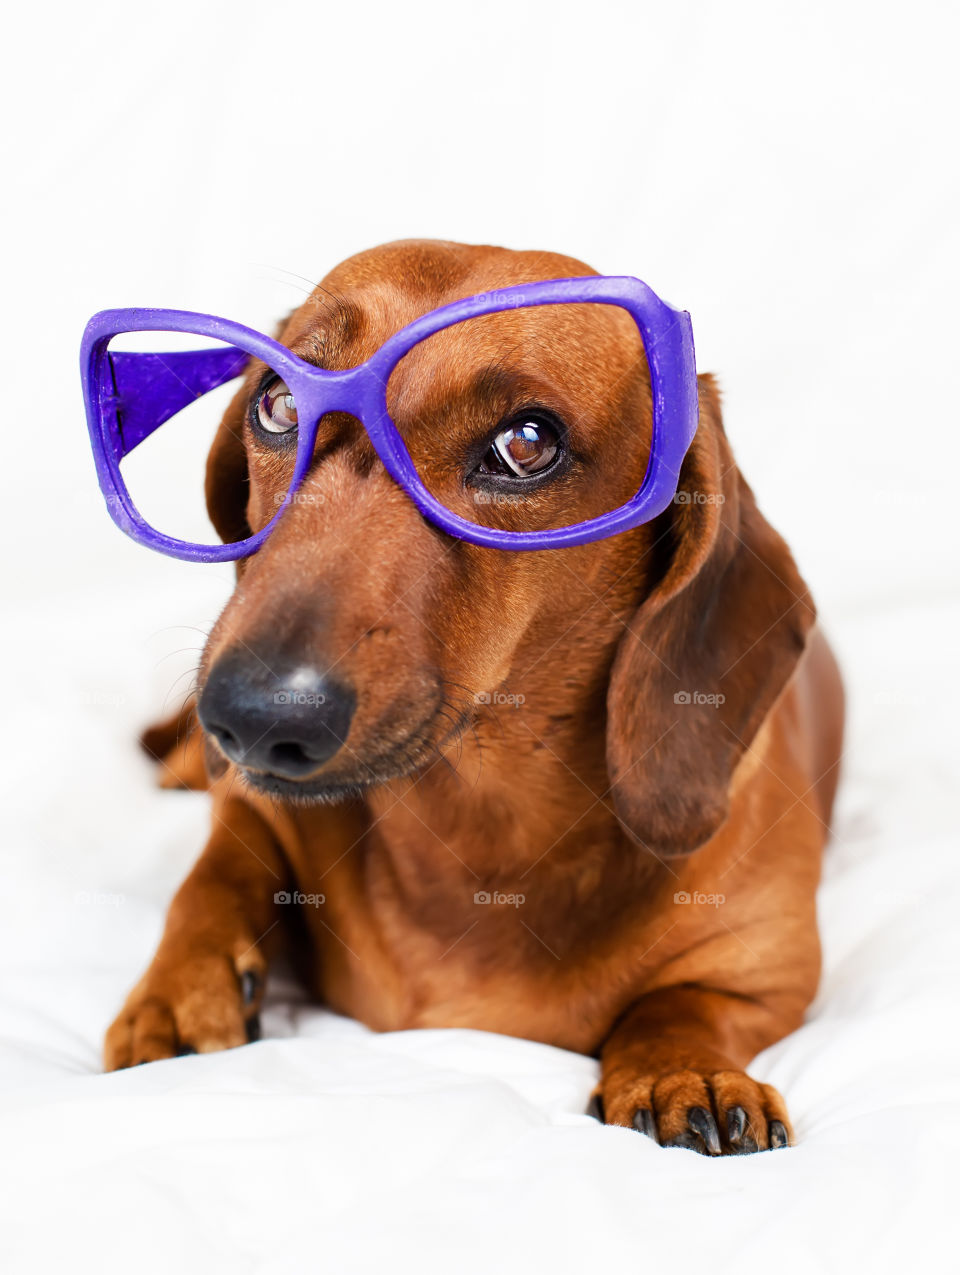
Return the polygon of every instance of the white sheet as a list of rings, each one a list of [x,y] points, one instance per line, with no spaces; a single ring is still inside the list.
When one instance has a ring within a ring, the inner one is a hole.
[[[4,411],[0,630],[0,1260],[4,1273],[435,1272],[895,1272],[958,1269],[955,1229],[960,1093],[957,788],[956,416],[956,75],[957,19],[943,3],[645,4],[523,0],[305,5],[301,0],[76,4],[8,5],[0,109],[7,196],[0,205]],[[699,367],[719,374],[729,438],[765,510],[794,548],[843,658],[852,701],[846,775],[821,900],[827,968],[809,1024],[756,1061],[753,1072],[784,1090],[801,1145],[772,1155],[713,1162],[598,1125],[581,1114],[595,1071],[590,1061],[526,1042],[466,1032],[374,1035],[272,990],[262,1043],[225,1055],[186,1058],[108,1077],[98,1074],[102,1033],[153,950],[168,900],[205,839],[205,798],[157,792],[131,741],[188,668],[200,636],[166,626],[207,623],[231,572],[161,560],[122,538],[102,510],[81,419],[75,357],[90,312],[114,305],[166,305],[219,313],[267,330],[342,256],[406,234],[565,250],[606,272],[637,274],[694,317]]]
[[[308,1006],[289,983],[273,987],[263,1042],[228,1054],[183,1058],[106,1077],[97,1071],[102,1031],[154,947],[168,898],[203,841],[206,797],[158,792],[130,742],[134,726],[156,707],[153,685],[171,684],[167,664],[150,675],[142,630],[167,602],[128,594],[88,630],[117,632],[113,650],[84,645],[80,607],[69,644],[45,607],[34,606],[31,647],[36,667],[59,668],[55,684],[39,679],[8,726],[20,747],[6,769],[5,889],[0,904],[3,1048],[0,1057],[0,1243],[18,1271],[72,1269],[186,1271],[577,1271],[611,1266],[659,1270],[858,1270],[867,1251],[872,1269],[922,1269],[943,1241],[955,1191],[960,1125],[960,1038],[956,1027],[960,874],[953,824],[955,727],[943,675],[959,608],[942,600],[908,614],[865,614],[833,624],[851,685],[851,726],[838,823],[820,899],[827,970],[807,1026],[757,1059],[752,1071],[782,1088],[801,1140],[794,1150],[719,1162],[661,1148],[627,1131],[603,1128],[581,1113],[595,1075],[592,1061],[538,1044],[467,1031],[378,1034]],[[73,765],[48,793],[44,768],[31,764],[48,738],[53,716]],[[927,647],[919,663],[913,647],[921,630]],[[168,651],[184,639],[166,634]]]

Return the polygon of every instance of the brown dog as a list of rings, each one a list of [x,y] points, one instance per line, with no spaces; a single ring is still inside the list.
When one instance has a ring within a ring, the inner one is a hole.
[[[714,1155],[785,1145],[792,1134],[781,1097],[744,1073],[752,1056],[799,1026],[819,980],[815,897],[842,744],[840,677],[787,546],[761,515],[730,454],[712,378],[701,376],[699,429],[682,471],[677,502],[658,519],[631,532],[574,549],[511,553],[453,541],[425,521],[380,465],[358,421],[340,414],[322,421],[315,464],[294,504],[260,551],[239,565],[237,589],[209,638],[201,667],[200,732],[165,757],[177,782],[207,786],[199,768],[205,752],[214,817],[209,845],[173,902],[159,951],[106,1037],[106,1067],[237,1046],[253,1037],[270,955],[285,941],[320,1001],[379,1030],[456,1025],[512,1034],[600,1057],[598,1109],[608,1121]],[[495,333],[470,324],[431,339],[391,382],[392,414],[438,484],[451,449],[521,409],[533,391],[561,418],[592,423],[575,475],[552,493],[570,523],[626,500],[640,486],[651,427],[650,385],[636,330],[614,309],[561,306],[506,315]],[[333,369],[356,365],[414,317],[457,298],[520,282],[593,273],[568,257],[409,241],[366,252],[339,266],[287,322],[280,340],[303,358]],[[253,368],[225,417],[208,464],[207,493],[212,521],[226,539],[266,524],[286,483],[276,452],[257,443],[248,420],[258,374]],[[276,705],[294,685],[324,707],[308,722]],[[185,721],[151,732],[147,746],[163,757]],[[522,503],[496,510],[504,526],[524,527]]]

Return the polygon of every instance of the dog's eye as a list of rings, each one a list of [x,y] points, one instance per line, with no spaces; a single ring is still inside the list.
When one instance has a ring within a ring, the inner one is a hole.
[[[270,381],[261,392],[257,405],[257,419],[260,426],[266,431],[272,434],[286,434],[297,429],[298,421],[296,405],[293,397],[284,381],[277,377]]]
[[[533,418],[521,419],[500,430],[480,464],[480,472],[521,478],[541,473],[552,465],[560,454],[561,442],[559,431],[547,422]]]

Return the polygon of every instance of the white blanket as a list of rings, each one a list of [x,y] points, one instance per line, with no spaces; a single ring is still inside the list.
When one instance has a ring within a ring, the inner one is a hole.
[[[81,606],[68,644],[52,607],[34,604],[32,650],[36,666],[58,669],[56,685],[33,684],[8,726],[19,743],[5,770],[8,833],[0,925],[3,1039],[0,1060],[0,1244],[17,1270],[278,1271],[582,1271],[586,1269],[857,1271],[867,1251],[873,1270],[921,1269],[942,1242],[956,1188],[960,1119],[960,1038],[956,1027],[960,864],[952,831],[954,724],[942,677],[958,610],[941,601],[900,620],[893,611],[835,622],[834,632],[851,686],[851,722],[836,837],[828,855],[820,905],[827,963],[820,994],[804,1028],[757,1059],[752,1070],[786,1094],[800,1141],[794,1150],[719,1161],[660,1147],[629,1131],[602,1127],[582,1113],[596,1070],[589,1059],[533,1043],[464,1030],[377,1034],[308,1005],[290,983],[273,984],[261,1043],[224,1054],[188,1057],[106,1076],[98,1071],[102,1032],[155,946],[168,898],[204,840],[205,796],[158,792],[130,741],[135,725],[157,708],[153,688],[172,682],[168,662],[150,676],[143,630],[167,603],[126,595],[90,629],[117,633],[113,650],[84,645]],[[47,791],[48,771],[34,763],[48,745],[52,718],[72,764]],[[158,638],[168,651],[200,637]],[[927,646],[920,662],[913,645],[921,629]]]
[[[305,5],[302,0],[68,4],[8,6],[0,97],[5,177],[0,345],[4,387],[0,663],[0,1268],[15,1275],[421,1272],[610,1275],[621,1272],[905,1272],[959,1269],[955,1214],[960,1156],[960,857],[957,840],[956,358],[956,25],[944,3],[814,5],[521,2]],[[409,234],[564,249],[603,271],[636,274],[693,314],[700,368],[720,374],[728,436],[764,510],[793,546],[842,658],[851,698],[845,774],[821,898],[826,973],[806,1027],[756,1060],[752,1072],[784,1092],[800,1141],[794,1150],[713,1161],[596,1123],[582,1113],[596,1073],[590,1060],[524,1041],[461,1031],[377,1035],[304,1004],[294,988],[273,982],[260,1044],[100,1075],[101,1036],[154,949],[169,899],[205,840],[206,798],[156,791],[134,734],[185,691],[199,633],[164,626],[208,623],[232,573],[163,560],[123,539],[102,510],[82,422],[75,359],[83,322],[101,306],[166,305],[219,313],[267,330],[346,254]]]

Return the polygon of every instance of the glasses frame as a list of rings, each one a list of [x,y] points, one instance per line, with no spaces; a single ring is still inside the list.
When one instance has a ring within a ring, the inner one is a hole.
[[[521,284],[462,299],[429,312],[395,333],[363,364],[344,370],[325,370],[306,362],[275,340],[243,325],[211,315],[167,309],[116,309],[99,312],[88,323],[81,343],[81,372],[88,427],[100,486],[113,520],[129,537],[149,548],[186,561],[217,562],[238,560],[257,551],[282,517],[312,465],[319,421],[330,412],[345,412],[359,419],[386,470],[429,521],[449,535],[474,544],[502,550],[539,550],[580,545],[634,528],[664,512],[676,493],[681,465],[699,424],[694,343],[690,315],[666,304],[643,281],[627,276],[592,276]],[[635,496],[615,510],[582,522],[550,530],[510,531],[475,524],[446,508],[425,486],[387,409],[387,383],[396,365],[417,344],[443,330],[473,318],[519,308],[584,302],[620,306],[630,314],[640,330],[650,374],[653,405],[652,441],[645,476]],[[296,403],[298,419],[297,451],[291,484],[271,521],[249,538],[229,544],[204,545],[174,538],[153,528],[138,512],[120,472],[120,463],[136,446],[191,401],[240,374],[251,356],[259,359],[284,380]],[[218,340],[230,349],[158,355],[108,351],[110,339],[125,333],[150,331],[186,333]]]

